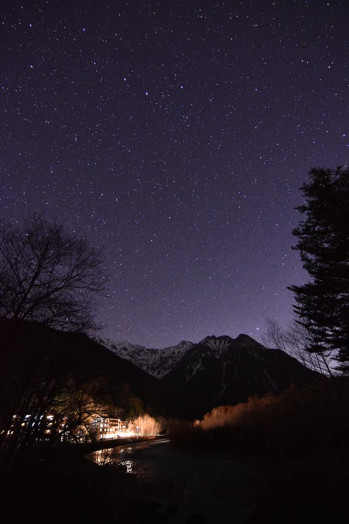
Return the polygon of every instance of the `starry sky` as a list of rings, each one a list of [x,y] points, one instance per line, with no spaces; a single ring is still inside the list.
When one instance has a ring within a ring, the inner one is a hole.
[[[291,232],[301,218],[293,208],[301,203],[300,187],[311,167],[334,167],[347,164],[349,148],[348,111],[349,44],[348,37],[349,2],[325,0],[245,0],[241,1],[143,0],[69,0],[7,1],[0,2],[1,25],[0,216],[17,223],[31,211],[38,211],[49,219],[55,218],[97,247],[104,246],[105,269],[110,277],[107,295],[100,300],[97,315],[104,326],[101,335],[153,347],[171,346],[184,339],[196,342],[210,334],[236,336],[243,332],[259,340],[267,317],[278,319],[284,327],[292,318],[292,294],[286,286],[303,282],[307,277],[300,264],[299,253],[291,250],[296,241]]]

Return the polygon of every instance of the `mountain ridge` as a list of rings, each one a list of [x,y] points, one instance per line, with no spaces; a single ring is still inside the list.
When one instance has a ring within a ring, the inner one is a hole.
[[[173,346],[167,346],[163,348],[154,348],[128,342],[99,337],[93,339],[98,343],[110,350],[114,354],[124,359],[128,360],[138,367],[157,378],[162,379],[171,371],[184,356],[187,352],[195,346],[207,346],[216,352],[217,359],[222,350],[227,346],[235,342],[248,346],[260,344],[248,335],[241,333],[235,339],[227,335],[209,335],[200,341],[196,343],[190,341],[182,340],[177,344]]]
[[[314,379],[318,375],[289,355],[278,349],[267,348],[248,335],[241,333],[235,338],[225,335],[209,335],[196,344],[185,341],[169,348],[155,349],[121,343],[108,348],[122,358],[128,359],[135,365],[156,377],[185,397],[194,406],[193,412],[202,414],[220,404],[235,404],[246,401],[252,395],[262,396],[268,393],[280,393],[293,384],[302,385]]]
[[[204,413],[218,405],[232,405],[244,402],[251,396],[262,396],[269,393],[280,393],[292,385],[303,385],[313,380],[318,374],[307,368],[296,359],[278,349],[267,348],[247,335],[242,334],[234,339],[226,336],[220,337],[206,337],[203,341],[189,349],[172,370],[163,378],[164,382],[191,399],[195,407],[194,411]]]

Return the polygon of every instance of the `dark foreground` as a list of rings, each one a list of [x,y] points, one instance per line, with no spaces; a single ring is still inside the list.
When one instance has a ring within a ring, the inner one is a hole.
[[[175,451],[168,442],[151,446],[145,446],[132,452],[126,447],[124,459],[99,465],[79,454],[66,456],[51,456],[43,460],[29,461],[1,475],[5,483],[2,506],[2,522],[51,523],[141,523],[221,523],[248,524],[322,522],[327,519],[332,522],[342,522],[339,516],[342,508],[336,502],[336,492],[326,499],[326,491],[317,494],[309,481],[308,471],[305,485],[302,465],[294,463],[287,468],[274,462],[241,462],[224,455],[186,454]],[[321,464],[314,466],[314,480],[319,486],[318,476],[321,471]],[[343,494],[338,493],[338,501],[343,499]],[[344,485],[340,488],[346,491],[348,486]]]
[[[2,512],[4,522],[48,523],[97,523],[102,522],[149,523],[164,522],[169,523],[202,522],[223,523],[227,522],[246,523],[253,509],[245,503],[220,494],[223,485],[227,488],[232,482],[245,481],[251,477],[251,469],[226,458],[180,453],[172,449],[169,441],[136,443],[134,450],[126,442],[120,455],[120,448],[112,449],[110,461],[103,449],[95,453],[99,464],[93,461],[93,455],[81,456],[81,451],[60,454],[35,461],[28,461],[6,473],[5,491],[3,499]]]
[[[124,448],[121,454],[106,450],[95,455],[95,459],[100,463],[108,463],[123,466],[130,475],[134,476],[137,482],[137,496],[135,500],[139,504],[154,510],[152,522],[167,522],[168,524],[180,522],[210,522],[219,524],[227,522],[228,517],[237,524],[245,523],[252,512],[252,501],[243,501],[224,495],[228,488],[239,483],[247,483],[253,481],[255,474],[252,468],[228,456],[187,453],[178,452],[172,448],[170,441],[164,440],[134,448]]]

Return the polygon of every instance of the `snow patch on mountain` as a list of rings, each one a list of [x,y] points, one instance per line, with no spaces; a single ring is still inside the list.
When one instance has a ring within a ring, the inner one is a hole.
[[[233,341],[229,336],[223,336],[217,337],[213,335],[209,336],[202,340],[199,344],[208,347],[216,352],[216,354],[219,354],[222,350],[226,349],[230,346]]]
[[[96,339],[96,342],[104,346],[118,356],[131,362],[138,367],[157,378],[162,378],[172,370],[188,350],[192,348],[194,344],[189,341],[182,341],[177,345],[161,349],[149,348],[138,345],[134,345],[128,342],[120,341],[115,341],[108,339]]]

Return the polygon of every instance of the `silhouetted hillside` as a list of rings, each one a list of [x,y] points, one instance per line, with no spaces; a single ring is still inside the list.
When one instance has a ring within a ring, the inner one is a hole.
[[[87,335],[77,333],[57,331],[35,323],[21,323],[16,333],[12,323],[3,319],[0,322],[0,349],[1,359],[0,376],[3,383],[9,382],[23,384],[27,381],[29,377],[52,379],[62,381],[73,379],[75,383],[84,384],[93,381],[100,385],[101,393],[109,396],[116,405],[137,401],[138,407],[142,406],[145,411],[158,415],[175,415],[182,414],[179,399],[174,397],[171,393],[171,388],[127,361],[113,354],[109,350],[90,339]]]

